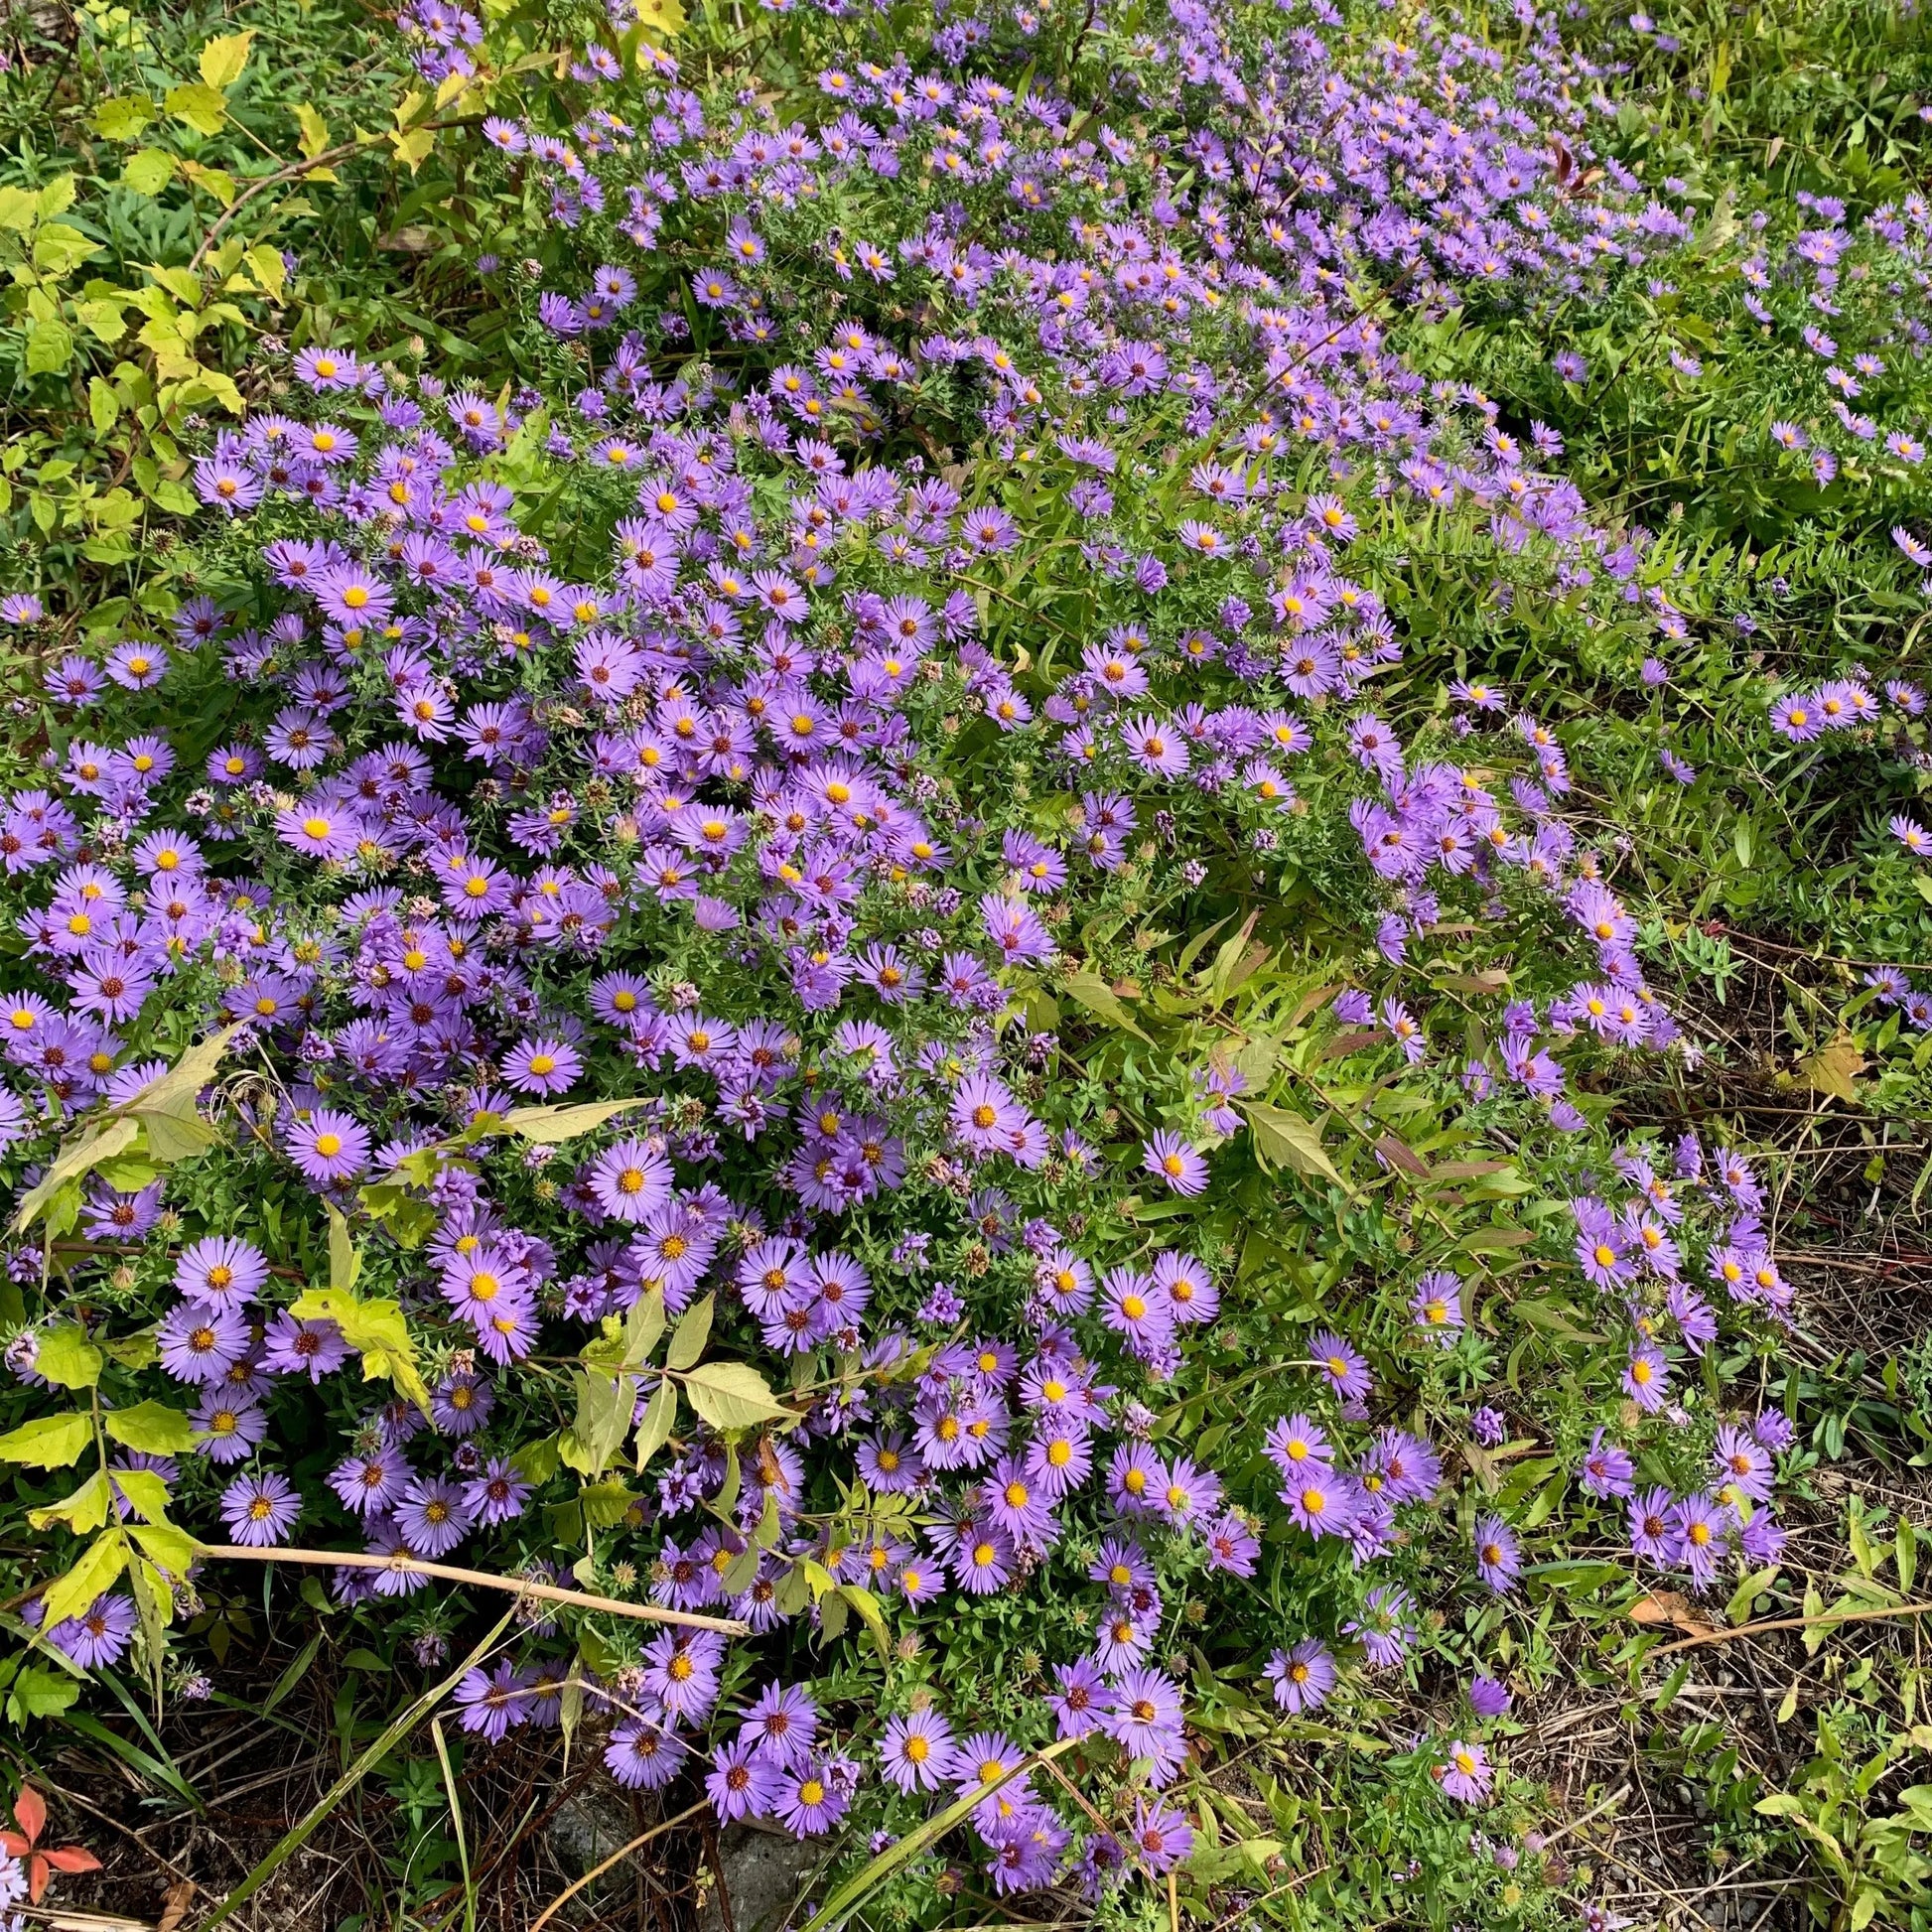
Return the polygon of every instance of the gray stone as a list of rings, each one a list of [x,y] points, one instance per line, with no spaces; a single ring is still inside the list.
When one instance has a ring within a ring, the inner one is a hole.
[[[544,1837],[563,1869],[581,1875],[611,1857],[637,1834],[629,1802],[608,1778],[594,1778],[564,1800],[546,1827]]]
[[[707,1893],[698,1921],[699,1932],[776,1932],[790,1908],[800,1900],[821,1853],[781,1832],[740,1824],[728,1827],[719,1837],[719,1863],[729,1904],[729,1917],[716,1885]]]

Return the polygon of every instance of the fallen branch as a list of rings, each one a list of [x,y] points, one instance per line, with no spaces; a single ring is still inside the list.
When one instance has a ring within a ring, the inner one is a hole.
[[[580,1609],[595,1609],[635,1619],[703,1629],[734,1636],[748,1634],[749,1626],[741,1620],[709,1616],[604,1596],[525,1579],[511,1578],[398,1555],[226,1545],[201,1545],[202,1556],[218,1559],[385,1571],[502,1590]]]
[[[538,1932],[571,1898],[646,1843],[708,1809],[710,1800],[702,1799],[679,1814],[648,1829],[621,1848],[570,1885],[551,1902],[531,1925],[530,1932]]]
[[[1691,1648],[1778,1631],[1823,1627],[1852,1622],[1932,1615],[1932,1602],[1803,1616],[1775,1618],[1678,1640],[1649,1653],[1650,1657],[1660,1657]]]

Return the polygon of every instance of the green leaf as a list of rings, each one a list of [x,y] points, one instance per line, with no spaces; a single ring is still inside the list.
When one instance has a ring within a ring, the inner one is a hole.
[[[877,1598],[871,1590],[862,1585],[847,1584],[840,1587],[841,1595],[859,1615],[871,1634],[884,1664],[890,1669],[893,1661],[892,1641]]]
[[[92,121],[95,131],[107,139],[126,142],[137,139],[154,117],[153,101],[145,95],[114,96],[100,101],[93,110]]]
[[[33,256],[36,267],[55,275],[63,275],[95,252],[99,244],[78,229],[64,223],[43,224],[34,235]]]
[[[619,1114],[642,1104],[637,1098],[617,1101],[523,1107],[513,1109],[501,1118],[500,1126],[505,1130],[537,1145],[560,1145],[595,1129]]]
[[[426,1414],[431,1410],[430,1396],[417,1364],[414,1347],[401,1307],[392,1299],[361,1300],[333,1288],[307,1290],[288,1311],[298,1320],[335,1320],[347,1344],[361,1355],[364,1380],[387,1378]]]
[[[140,150],[130,156],[123,169],[122,183],[134,193],[151,198],[160,194],[174,178],[177,171],[177,158],[163,150],[150,148]]]
[[[93,1438],[91,1418],[82,1412],[28,1421],[0,1438],[0,1460],[45,1469],[71,1467]]]
[[[704,1420],[719,1431],[748,1430],[769,1421],[796,1421],[795,1413],[777,1403],[762,1376],[748,1364],[737,1362],[713,1362],[693,1368],[684,1375],[683,1387],[694,1408]]]
[[[54,373],[66,369],[71,357],[72,347],[72,334],[62,321],[47,317],[32,324],[27,337],[26,370],[30,374]]]
[[[23,233],[33,226],[39,215],[39,198],[28,190],[11,187],[0,187],[0,229]]]
[[[14,1670],[8,1683],[6,1711],[9,1722],[18,1727],[33,1718],[57,1716],[70,1708],[78,1698],[81,1687],[76,1679],[63,1672],[47,1669],[35,1664],[23,1664]]]
[[[88,1340],[85,1331],[75,1324],[64,1324],[48,1331],[39,1338],[35,1359],[36,1371],[58,1385],[70,1388],[92,1388],[98,1380],[104,1359],[101,1350]]]
[[[685,1311],[678,1322],[667,1350],[666,1364],[671,1370],[682,1371],[693,1367],[700,1359],[710,1335],[716,1298],[708,1293]]]
[[[178,85],[165,95],[165,105],[170,114],[207,137],[218,134],[225,123],[227,110],[223,95],[218,89],[205,82]]]
[[[224,89],[232,85],[244,71],[254,34],[252,29],[232,35],[211,39],[201,50],[199,68],[203,80],[211,88]]]
[[[67,1497],[58,1502],[27,1511],[28,1521],[37,1529],[44,1530],[59,1524],[77,1536],[88,1535],[105,1523],[112,1507],[113,1499],[106,1473],[97,1469]]]
[[[626,1313],[623,1329],[622,1366],[632,1370],[643,1367],[665,1328],[662,1284],[653,1283]]]
[[[579,1371],[573,1376],[577,1394],[576,1416],[561,1448],[562,1460],[586,1476],[600,1476],[608,1468],[629,1428],[638,1388],[633,1377]]]
[[[190,1417],[160,1402],[149,1399],[124,1410],[109,1410],[102,1418],[109,1438],[138,1452],[162,1455],[183,1454],[193,1449],[198,1436]]]
[[[1121,999],[1104,979],[1092,972],[1084,970],[1073,974],[1061,984],[1061,989],[1080,1005],[1113,1027],[1130,1033],[1152,1044],[1151,1037],[1138,1024]]]
[[[1346,1185],[1322,1147],[1319,1128],[1296,1112],[1262,1102],[1242,1101],[1239,1106],[1249,1120],[1256,1154],[1263,1167],[1286,1167],[1307,1176],[1327,1178]]]
[[[143,1469],[125,1469],[114,1472],[111,1481],[141,1518],[150,1523],[162,1522],[166,1519],[169,1500],[167,1485],[156,1471]]]
[[[675,1428],[677,1416],[677,1386],[666,1377],[660,1380],[638,1428],[635,1447],[635,1468],[640,1474],[650,1459],[669,1438]]]
[[[13,1221],[13,1231],[20,1234],[33,1224],[60,1189],[81,1178],[100,1163],[122,1153],[132,1144],[139,1129],[133,1120],[115,1120],[96,1132],[69,1143],[34,1187],[19,1202]]]
[[[173,1524],[157,1522],[131,1525],[131,1535],[153,1563],[175,1581],[184,1580],[200,1552],[194,1538]]]
[[[1778,1565],[1771,1565],[1755,1571],[1745,1578],[1728,1599],[1725,1614],[1727,1622],[1733,1626],[1740,1625],[1748,1620],[1754,1598],[1769,1587],[1778,1573]]]

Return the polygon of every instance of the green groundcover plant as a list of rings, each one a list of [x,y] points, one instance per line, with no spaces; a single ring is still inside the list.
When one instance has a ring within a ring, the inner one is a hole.
[[[872,1906],[945,1923],[962,1863],[997,1895],[1058,1888],[1110,1922],[1169,1917],[1169,1883],[1272,1895],[1338,1831],[1279,1791],[1269,1839],[1216,1820],[1216,1763],[1271,1736],[1311,1751],[1380,1863],[1324,1888],[1335,1916],[1501,1922],[1602,1910],[1553,1888],[1544,1801],[1509,1753],[1526,1652],[1571,1605],[1655,1590],[1741,1620],[1778,1581],[1798,1443],[1770,1163],[1719,1119],[1633,1126],[1630,1097],[1687,1090],[1713,1054],[1696,986],[1722,920],[1770,910],[1855,962],[1794,1038],[1811,1087],[1909,1114],[1929,1051],[1924,696],[1909,666],[1932,554],[1922,357],[1932,209],[1900,180],[1772,194],[1647,154],[1652,23],[1307,3],[543,14],[413,3],[390,27],[337,23],[360,51],[343,100],[298,98],[265,49],[311,25],[87,18],[85,146],[0,191],[9,297],[12,762],[0,811],[0,1158],[9,1181],[3,1456],[26,1529],[4,1680],[16,1723],[53,1720],[131,1667],[159,1702],[202,1697],[197,1580],[243,1564],[299,1571],[317,1605],[405,1637],[475,1751],[556,1727],[623,1784],[829,1846],[816,1923]],[[1909,1823],[1886,1840],[1861,1923],[1923,1887]]]

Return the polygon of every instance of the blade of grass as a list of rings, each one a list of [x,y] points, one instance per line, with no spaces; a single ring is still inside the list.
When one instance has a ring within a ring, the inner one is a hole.
[[[59,1722],[103,1745],[142,1775],[167,1788],[199,1812],[206,1810],[197,1792],[171,1766],[135,1742],[114,1731],[92,1715],[76,1710],[62,1715]]]
[[[308,1841],[334,1811],[389,1753],[409,1730],[444,1700],[470,1670],[483,1661],[517,1613],[512,1604],[448,1677],[424,1691],[404,1709],[343,1773],[329,1790],[200,1925],[197,1932],[209,1932],[240,1908]]]
[[[261,1707],[260,1715],[266,1719],[291,1694],[313,1663],[323,1642],[324,1632],[317,1630],[280,1676]]]
[[[450,1806],[464,1888],[464,1932],[476,1932],[477,1908],[477,1889],[473,1876],[459,1790],[440,1717],[432,1717],[430,1729]]]
[[[1072,1748],[1079,1739],[1067,1738],[1030,1756],[999,1777],[965,1795],[870,1861],[867,1865],[837,1889],[804,1928],[802,1932],[824,1932],[848,1918],[892,1874],[969,1817],[979,1805],[1010,1782],[1038,1765],[1045,1764]]]

